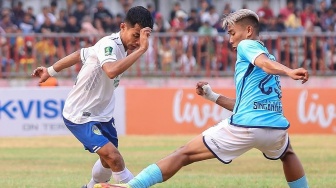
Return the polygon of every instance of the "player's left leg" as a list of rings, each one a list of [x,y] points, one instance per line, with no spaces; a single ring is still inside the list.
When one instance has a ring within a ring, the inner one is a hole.
[[[98,149],[102,147],[106,144],[110,142],[109,141],[106,137],[102,135],[101,126],[101,122],[94,122],[96,121],[89,122],[82,124],[76,124],[64,118],[64,121],[67,127],[80,142],[84,145],[85,149],[89,151],[91,153],[95,153]],[[92,169],[92,177],[89,183],[83,186],[83,187],[88,188],[93,188],[94,184],[101,182],[106,182],[110,180],[112,173],[111,169],[109,168],[107,169],[102,165],[101,160],[97,160],[95,164]],[[115,139],[115,141],[117,145],[117,139]]]
[[[98,159],[94,165],[92,169],[92,177],[90,181],[86,186],[88,187],[86,188],[91,188],[96,184],[102,182],[106,182],[110,181],[110,179],[112,175],[112,171],[108,165],[104,162],[105,165],[104,166],[101,160],[102,159]]]
[[[283,166],[284,173],[289,186],[292,188],[308,188],[308,185],[302,165],[300,161],[294,152],[292,148],[290,143],[288,134],[286,130],[264,129],[255,129],[254,134],[259,135],[256,143],[256,148],[262,151],[267,159],[276,160],[281,159]]]
[[[290,188],[309,188],[307,179],[305,175],[304,169],[299,159],[295,153],[291,146],[291,144],[289,144],[289,146],[285,153],[281,158],[281,160],[283,164],[283,168],[286,179]]]
[[[115,182],[120,183],[126,183],[132,179],[134,177],[132,173],[125,167],[124,170],[116,172],[113,172],[105,161],[101,159],[98,159],[94,165],[92,169],[92,177],[90,181],[86,186],[88,187],[86,188],[91,188],[95,186],[93,185],[100,183],[109,182],[112,176]]]
[[[126,183],[130,181],[130,180],[134,178],[134,176],[129,170],[126,166],[125,164],[125,168],[124,166],[123,170],[119,171],[112,171],[112,176],[114,181],[118,183]],[[100,160],[102,160],[103,168],[108,169],[109,167],[107,163],[102,159]],[[102,182],[104,182],[103,180]]]
[[[105,168],[110,168],[112,171],[112,176],[116,183],[126,183],[131,180],[134,176],[133,175],[127,168],[125,165],[122,155],[120,153],[117,148],[118,146],[118,141],[117,134],[114,123],[114,118],[110,121],[105,123],[102,123],[101,130],[102,135],[107,138],[110,142],[108,143],[99,150],[98,149],[97,153],[100,157],[102,163],[102,167]],[[111,163],[112,160],[112,165]]]

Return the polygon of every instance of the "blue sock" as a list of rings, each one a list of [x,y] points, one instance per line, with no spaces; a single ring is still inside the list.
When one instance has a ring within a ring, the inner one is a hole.
[[[146,168],[142,170],[139,174],[130,181],[127,183],[133,188],[147,188],[157,183],[161,183],[163,180],[162,173],[160,169],[156,164],[151,164],[153,165],[150,165]]]
[[[297,180],[290,182],[288,182],[289,187],[292,188],[309,188],[307,180],[305,174],[304,176]]]

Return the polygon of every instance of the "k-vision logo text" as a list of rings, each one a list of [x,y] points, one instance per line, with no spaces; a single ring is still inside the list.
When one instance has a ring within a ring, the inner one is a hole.
[[[18,118],[27,119],[32,118],[43,119],[41,118],[50,119],[62,117],[62,112],[64,105],[64,100],[57,100],[53,99],[41,100],[38,99],[34,100],[16,100],[12,99],[14,100],[0,100],[0,119],[5,119],[5,118],[14,120]]]

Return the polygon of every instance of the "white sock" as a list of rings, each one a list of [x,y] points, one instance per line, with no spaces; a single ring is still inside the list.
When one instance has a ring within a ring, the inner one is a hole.
[[[130,181],[130,180],[134,178],[134,175],[125,167],[126,168],[122,171],[118,172],[112,172],[113,179],[118,183],[126,183]]]
[[[109,181],[112,175],[112,170],[109,168],[105,168],[102,164],[99,158],[94,165],[92,169],[92,177],[90,181],[87,185],[87,188],[93,188],[94,185],[98,183],[104,183]]]

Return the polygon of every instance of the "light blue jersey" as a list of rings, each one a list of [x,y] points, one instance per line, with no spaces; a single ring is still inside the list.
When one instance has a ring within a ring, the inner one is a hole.
[[[255,59],[261,54],[267,55],[271,60],[275,61],[275,57],[269,53],[266,47],[261,42],[254,40],[242,40],[237,47],[237,59],[235,69],[235,73],[236,101],[231,119],[231,125],[258,128],[267,128],[286,129],[290,126],[288,120],[284,117],[281,99],[282,95],[280,83],[280,75],[269,75],[260,68],[254,65]]]

